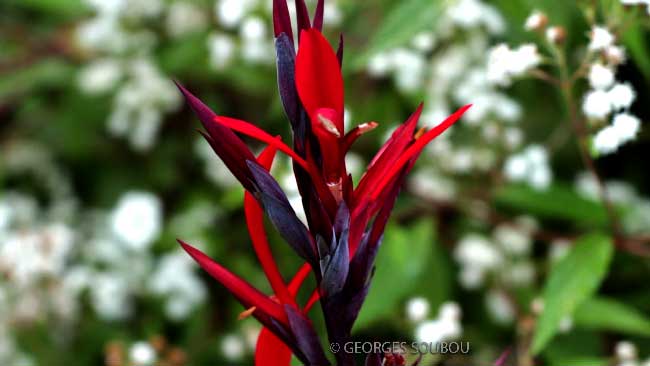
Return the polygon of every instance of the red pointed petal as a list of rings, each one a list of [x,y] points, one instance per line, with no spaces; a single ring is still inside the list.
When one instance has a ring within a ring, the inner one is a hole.
[[[317,109],[322,108],[330,108],[338,112],[338,118],[334,121],[340,133],[343,134],[344,89],[341,71],[336,54],[328,42],[319,31],[312,29],[303,31],[296,61],[296,84],[299,96],[310,117],[314,120]]]
[[[371,199],[376,199],[382,192],[391,179],[393,179],[400,169],[406,165],[413,156],[420,153],[425,146],[457,121],[471,105],[466,105],[458,110],[442,122],[427,132],[413,143],[399,158],[381,178],[377,184],[373,188]]]
[[[265,326],[261,331],[258,337],[255,354],[255,366],[290,366],[290,364],[292,353],[289,347],[270,331]]]
[[[385,173],[400,157],[409,144],[412,142],[414,131],[422,111],[423,106],[421,103],[416,110],[407,121],[397,128],[388,140],[377,153],[370,163],[366,172],[362,177],[357,187],[354,192],[354,200],[353,207],[356,207],[363,200],[368,198],[368,194],[373,188],[376,183]]]
[[[232,273],[197,249],[180,240],[178,240],[183,248],[202,268],[231,292],[242,304],[246,308],[253,306],[257,308],[256,312],[259,311],[275,319],[283,324],[288,325],[288,319],[281,305],[277,303],[242,279]]]
[[[295,304],[294,298],[290,294],[281,274],[273,257],[264,227],[264,213],[258,202],[250,192],[246,191],[244,199],[244,208],[247,226],[253,247],[264,272],[276,296],[282,303]],[[272,146],[268,146],[260,155],[257,160],[265,169],[270,170],[276,149]]]
[[[346,152],[350,149],[354,142],[362,135],[375,129],[379,125],[375,122],[368,122],[359,125],[345,135],[343,143],[343,151]]]
[[[274,147],[288,155],[304,168],[308,170],[308,163],[289,147],[276,137],[272,136],[260,128],[248,122],[233,118],[221,116],[216,116],[214,121],[230,129],[252,137]]]

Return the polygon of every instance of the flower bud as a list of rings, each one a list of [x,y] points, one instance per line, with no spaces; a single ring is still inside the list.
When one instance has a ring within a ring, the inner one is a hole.
[[[543,12],[536,10],[527,18],[525,23],[524,28],[529,31],[540,31],[544,29],[548,23],[548,17]]]
[[[563,43],[566,38],[566,31],[563,27],[559,26],[552,26],[554,27],[549,27],[546,31],[546,37],[548,41],[554,44],[559,44]]]

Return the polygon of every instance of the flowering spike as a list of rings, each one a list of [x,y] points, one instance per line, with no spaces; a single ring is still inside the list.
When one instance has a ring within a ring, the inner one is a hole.
[[[288,319],[280,304],[273,301],[270,298],[253,287],[247,282],[236,276],[220,265],[212,260],[206,255],[197,249],[179,239],[178,241],[183,248],[202,268],[223,285],[240,301],[245,308],[256,306],[255,313],[260,312],[264,315],[269,316],[283,324],[288,324]]]
[[[293,48],[293,34],[292,30],[291,21],[286,0],[273,0],[273,17],[274,33],[276,37],[279,37],[282,33],[286,34],[288,38],[291,42]]]

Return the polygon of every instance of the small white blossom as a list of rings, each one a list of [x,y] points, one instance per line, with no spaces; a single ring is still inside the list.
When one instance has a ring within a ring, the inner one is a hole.
[[[546,26],[548,19],[546,15],[542,12],[538,10],[534,10],[525,21],[524,29],[529,31],[534,30],[538,30]]]
[[[611,104],[614,109],[624,109],[629,108],[634,101],[636,97],[636,93],[632,87],[629,83],[616,83],[608,92],[608,96]]]
[[[406,313],[409,320],[413,322],[418,322],[424,320],[428,316],[430,309],[430,305],[427,299],[421,297],[417,297],[409,300],[406,305]]]
[[[239,360],[243,357],[245,350],[245,344],[242,338],[236,335],[229,334],[225,336],[221,341],[221,350],[224,356],[231,361],[235,361]]]
[[[485,299],[486,307],[493,320],[500,324],[506,325],[512,323],[517,315],[512,304],[504,293],[500,291],[492,290],[487,293]]]
[[[626,113],[622,113],[615,116],[613,120],[613,126],[616,130],[619,137],[621,143],[627,142],[635,138],[639,130],[640,126],[640,120],[636,117],[632,115]]]
[[[202,30],[207,26],[207,18],[204,11],[198,6],[192,2],[188,1],[176,1],[169,6],[168,13],[166,20],[166,25],[167,33],[174,37],[178,37],[190,33]]]
[[[615,80],[614,73],[612,69],[599,63],[596,63],[591,66],[588,78],[592,88],[600,90],[605,90],[612,86]]]
[[[548,153],[545,148],[539,145],[531,145],[525,149],[522,153],[511,156],[506,160],[504,168],[504,173],[507,178],[512,181],[519,181],[527,183],[536,189],[546,189],[552,181],[552,173],[548,159]]]
[[[160,200],[155,195],[145,192],[130,192],[123,195],[111,217],[111,226],[114,234],[126,244],[129,248],[139,251],[147,248],[158,236],[161,230],[162,218],[162,206]]]
[[[593,90],[587,94],[583,102],[582,109],[586,116],[593,119],[603,119],[607,117],[612,111],[612,106],[610,98],[607,92],[600,90]]]
[[[500,85],[506,85],[510,84],[512,78],[521,76],[531,69],[537,66],[541,61],[541,57],[538,52],[537,47],[533,44],[525,44],[520,46],[516,49],[510,49],[505,43],[492,48],[488,56],[487,77],[488,81]]]
[[[119,62],[112,59],[102,59],[93,62],[82,69],[79,75],[79,86],[81,90],[89,94],[98,94],[106,92],[115,87],[117,83],[122,76],[122,71]]]
[[[621,341],[616,344],[615,351],[617,357],[621,360],[636,360],[638,352],[635,345],[628,341]]]
[[[130,347],[129,353],[129,357],[134,366],[153,366],[156,361],[156,352],[152,346],[152,345],[146,342],[137,342]]]
[[[445,303],[440,308],[437,319],[421,323],[416,329],[415,336],[416,339],[421,342],[436,343],[446,340],[451,340],[459,337],[462,333],[462,327],[460,321],[461,311],[458,305],[454,303]]]
[[[614,35],[612,35],[608,29],[602,26],[594,26],[591,31],[590,38],[591,39],[588,48],[592,51],[599,51],[604,49],[612,45],[614,41]]]

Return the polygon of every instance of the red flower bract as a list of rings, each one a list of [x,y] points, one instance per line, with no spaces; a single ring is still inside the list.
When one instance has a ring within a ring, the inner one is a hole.
[[[337,53],[321,33],[324,0],[318,2],[312,28],[304,1],[295,1],[298,18],[299,50],[296,56],[287,4],[284,0],[274,0],[273,20],[276,39],[278,82],[281,99],[293,131],[293,147],[252,124],[241,120],[217,115],[179,84],[180,90],[201,121],[206,131],[203,135],[217,154],[246,190],[244,205],[246,220],[254,250],[274,293],[270,295],[264,294],[196,249],[179,240],[183,248],[213,277],[227,288],[247,310],[242,314],[254,316],[265,326],[259,336],[256,354],[256,365],[288,366],[292,353],[306,365],[330,365],[307,313],[313,305],[320,302],[329,341],[343,344],[349,340],[352,327],[367,294],[375,257],[387,222],[405,176],[411,169],[420,153],[428,143],[458,120],[469,106],[463,107],[432,129],[415,132],[422,110],[421,105],[391,136],[372,160],[356,189],[345,167],[345,155],[356,139],[377,126],[375,122],[364,123],[345,133],[344,114],[344,90],[341,66],[343,51],[342,37]],[[308,226],[299,220],[279,185],[268,172],[278,151],[291,157],[297,186],[300,192]],[[305,262],[290,281],[286,282],[274,259],[264,226],[264,214],[288,244]],[[304,280],[312,272],[318,286],[305,305],[297,303],[296,296]],[[256,158],[235,132],[250,136],[269,146]],[[342,352],[335,355],[337,365],[354,365],[352,355]],[[365,364],[376,366],[381,364],[383,355],[372,355]]]

